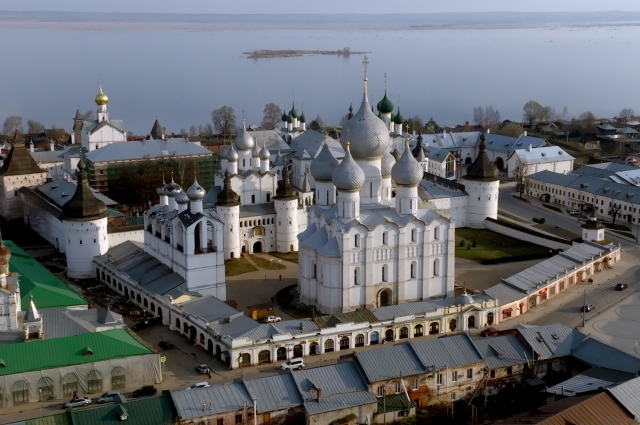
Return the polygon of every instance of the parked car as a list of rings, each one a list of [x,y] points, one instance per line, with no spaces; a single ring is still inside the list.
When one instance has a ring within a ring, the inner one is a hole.
[[[120,394],[120,392],[118,391],[109,391],[98,397],[97,402],[98,404],[102,404],[108,402],[113,402],[116,396]]]
[[[161,323],[162,318],[158,317],[154,317],[156,318],[147,318],[139,322],[132,327],[133,332],[137,332],[144,329],[155,325]]]
[[[500,330],[494,327],[490,327],[481,331],[480,335],[484,337],[492,336],[498,334],[499,331]]]
[[[293,358],[282,364],[281,365],[281,370],[285,370],[289,369],[296,370],[302,369],[305,365],[304,360],[303,358]]]
[[[265,320],[265,323],[273,323],[278,322],[282,320],[280,317],[271,315],[269,316],[267,316]]]
[[[542,224],[545,223],[545,219],[544,217],[540,217],[536,216],[532,218],[534,222]]]
[[[143,386],[143,387],[133,392],[133,397],[138,398],[140,397],[151,396],[155,395],[157,393],[157,389],[153,386]]]
[[[175,347],[174,344],[168,341],[163,340],[159,342],[159,346],[164,349],[167,350],[173,349]]]
[[[582,305],[581,311],[584,312],[588,312],[594,309],[596,307],[592,304],[587,304],[583,306]]]
[[[191,390],[196,389],[209,387],[210,385],[206,382],[198,382],[200,383],[196,383],[186,388],[186,390]]]
[[[618,283],[615,288],[615,290],[621,291],[626,289],[628,288],[628,284],[622,283]]]
[[[197,364],[195,368],[198,372],[202,374],[206,374],[209,370],[209,366],[206,364]]]
[[[579,210],[569,210],[568,213],[573,216],[581,215],[583,213]]]
[[[82,407],[91,404],[91,399],[84,397],[77,397],[65,403],[64,403],[63,407],[65,408],[74,407]]]

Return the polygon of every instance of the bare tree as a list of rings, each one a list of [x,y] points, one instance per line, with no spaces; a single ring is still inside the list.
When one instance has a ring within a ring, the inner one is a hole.
[[[490,105],[485,107],[484,118],[484,123],[489,126],[497,125],[501,122],[501,118],[500,113],[497,109],[495,111],[491,104]]]
[[[281,118],[282,112],[281,108],[277,105],[273,103],[267,103],[264,108],[263,112],[264,112],[263,120],[261,125],[264,129],[271,130],[275,128],[275,124],[279,122]]]
[[[23,120],[22,117],[16,116],[8,116],[5,120],[3,126],[3,133],[8,135],[13,134],[17,129],[21,133],[23,132],[22,125]]]
[[[349,119],[349,114],[346,114],[340,119],[339,126],[342,127],[346,124]]]
[[[523,135],[523,128],[518,124],[514,123],[510,123],[506,125],[502,128],[503,129],[497,131],[498,134],[511,137],[519,137],[522,133]]]
[[[325,123],[319,115],[313,120],[312,120],[309,126],[310,129],[318,131],[323,131],[321,130],[325,127]]]
[[[595,125],[596,117],[592,112],[588,111],[580,114],[579,119],[581,123],[582,127],[583,134],[591,133],[595,132]]]
[[[568,118],[568,108],[565,106],[561,112],[557,114],[556,119],[563,121],[566,121]]]
[[[17,207],[19,212],[22,216],[25,223],[30,227],[39,232],[41,227],[44,223],[44,214],[42,208],[40,207],[34,202],[21,196],[19,201],[17,203]]]
[[[517,183],[516,188],[520,195],[521,199],[524,192],[525,192],[528,176],[530,173],[531,175],[532,168],[531,164],[528,163],[526,159],[518,157],[516,168],[513,174],[514,178]]]
[[[633,109],[631,108],[625,108],[620,111],[619,116],[621,120],[625,125],[634,117],[635,113]]]
[[[52,125],[52,128],[48,130],[48,135],[53,141],[57,143],[61,143],[65,141],[68,137],[67,133],[62,129],[56,127],[56,125]]]
[[[523,117],[524,121],[528,122],[531,127],[535,121],[540,117],[541,112],[543,108],[542,105],[535,101],[531,100],[526,102],[523,108]]]
[[[620,204],[613,203],[609,213],[612,217],[612,219],[611,224],[614,225],[617,217],[617,216],[621,214],[619,213],[622,208],[622,205]]]
[[[198,134],[197,131],[197,129],[195,125],[191,125],[189,129],[189,133],[193,135]]]
[[[415,131],[421,131],[424,125],[422,119],[418,116],[416,115],[408,120],[407,127],[406,131],[410,133],[411,133]]]
[[[30,119],[27,122],[27,133],[32,134],[39,133],[43,133],[45,129],[44,125],[36,120]]]
[[[225,105],[218,109],[212,111],[212,119],[214,127],[217,132],[225,137],[235,132],[237,127],[236,124],[236,117],[233,108]]]
[[[478,107],[474,107],[473,118],[473,122],[477,125],[483,125],[483,124],[485,120],[484,113],[484,109],[480,106]]]

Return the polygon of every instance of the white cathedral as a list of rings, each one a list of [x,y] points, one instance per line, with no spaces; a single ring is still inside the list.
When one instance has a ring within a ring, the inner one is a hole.
[[[311,173],[315,182],[315,203],[308,211],[308,228],[299,235],[299,286],[300,300],[326,314],[344,312],[423,300],[436,297],[448,297],[454,294],[454,263],[455,219],[445,211],[437,209],[434,204],[421,201],[418,192],[425,168],[412,154],[407,144],[397,162],[390,151],[390,131],[402,131],[400,122],[395,129],[373,113],[367,97],[367,79],[365,73],[364,94],[359,111],[346,122],[341,134],[341,143],[347,153],[339,164],[326,145],[311,162]],[[467,199],[465,210],[470,227],[482,228],[486,217],[496,217],[498,189],[497,169],[486,156],[486,145],[482,142],[477,160],[468,167],[465,184]]]

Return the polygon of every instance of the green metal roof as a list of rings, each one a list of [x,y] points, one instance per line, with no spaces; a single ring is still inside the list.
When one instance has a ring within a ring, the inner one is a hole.
[[[125,423],[129,425],[170,425],[177,424],[177,414],[168,394],[156,397],[145,398],[138,400],[126,400],[124,404],[111,403],[91,408],[69,411],[62,414],[27,420],[24,425],[83,425],[92,424],[113,425]],[[126,421],[119,420],[119,414],[123,407],[128,416]]]
[[[409,399],[405,393],[399,393],[401,394],[387,395],[386,397],[382,397],[378,398],[377,413],[384,413],[404,410],[408,410],[413,407],[415,407],[415,403]]]
[[[126,215],[116,210],[108,208],[107,211],[107,216],[110,217],[123,217]]]
[[[136,217],[127,217],[125,218],[125,222],[126,226],[134,226],[143,225],[144,223],[144,216],[138,216]]]
[[[0,369],[0,376],[10,375],[32,371],[51,369],[61,367],[88,363],[153,353],[124,329],[117,329],[109,331],[90,333],[61,338],[38,340],[12,344],[2,346],[2,355],[6,366]],[[92,355],[84,355],[86,346],[92,347]]]
[[[5,245],[9,248],[12,254],[10,261],[10,271],[20,273],[20,284],[21,308],[24,312],[29,308],[30,298],[32,295],[35,304],[38,309],[72,306],[87,305],[88,303],[79,295],[58,278],[11,241],[4,241]]]

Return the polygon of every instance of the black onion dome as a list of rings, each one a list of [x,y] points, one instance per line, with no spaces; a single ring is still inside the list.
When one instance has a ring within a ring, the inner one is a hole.
[[[276,195],[273,199],[288,199],[297,197],[297,192],[294,187],[290,183],[289,178],[289,174],[287,166],[285,165],[282,171],[283,171],[282,176],[282,180],[278,184],[276,191]]]
[[[84,160],[81,158],[78,164],[77,178],[78,182],[74,195],[68,202],[63,205],[62,209],[65,219],[74,220],[92,220],[106,217],[107,209],[106,204],[96,197],[89,185],[85,168]]]
[[[239,199],[239,195],[232,189],[231,184],[231,180],[229,172],[225,170],[223,187],[222,191],[218,194],[217,199],[216,206],[235,206],[240,205]]]

